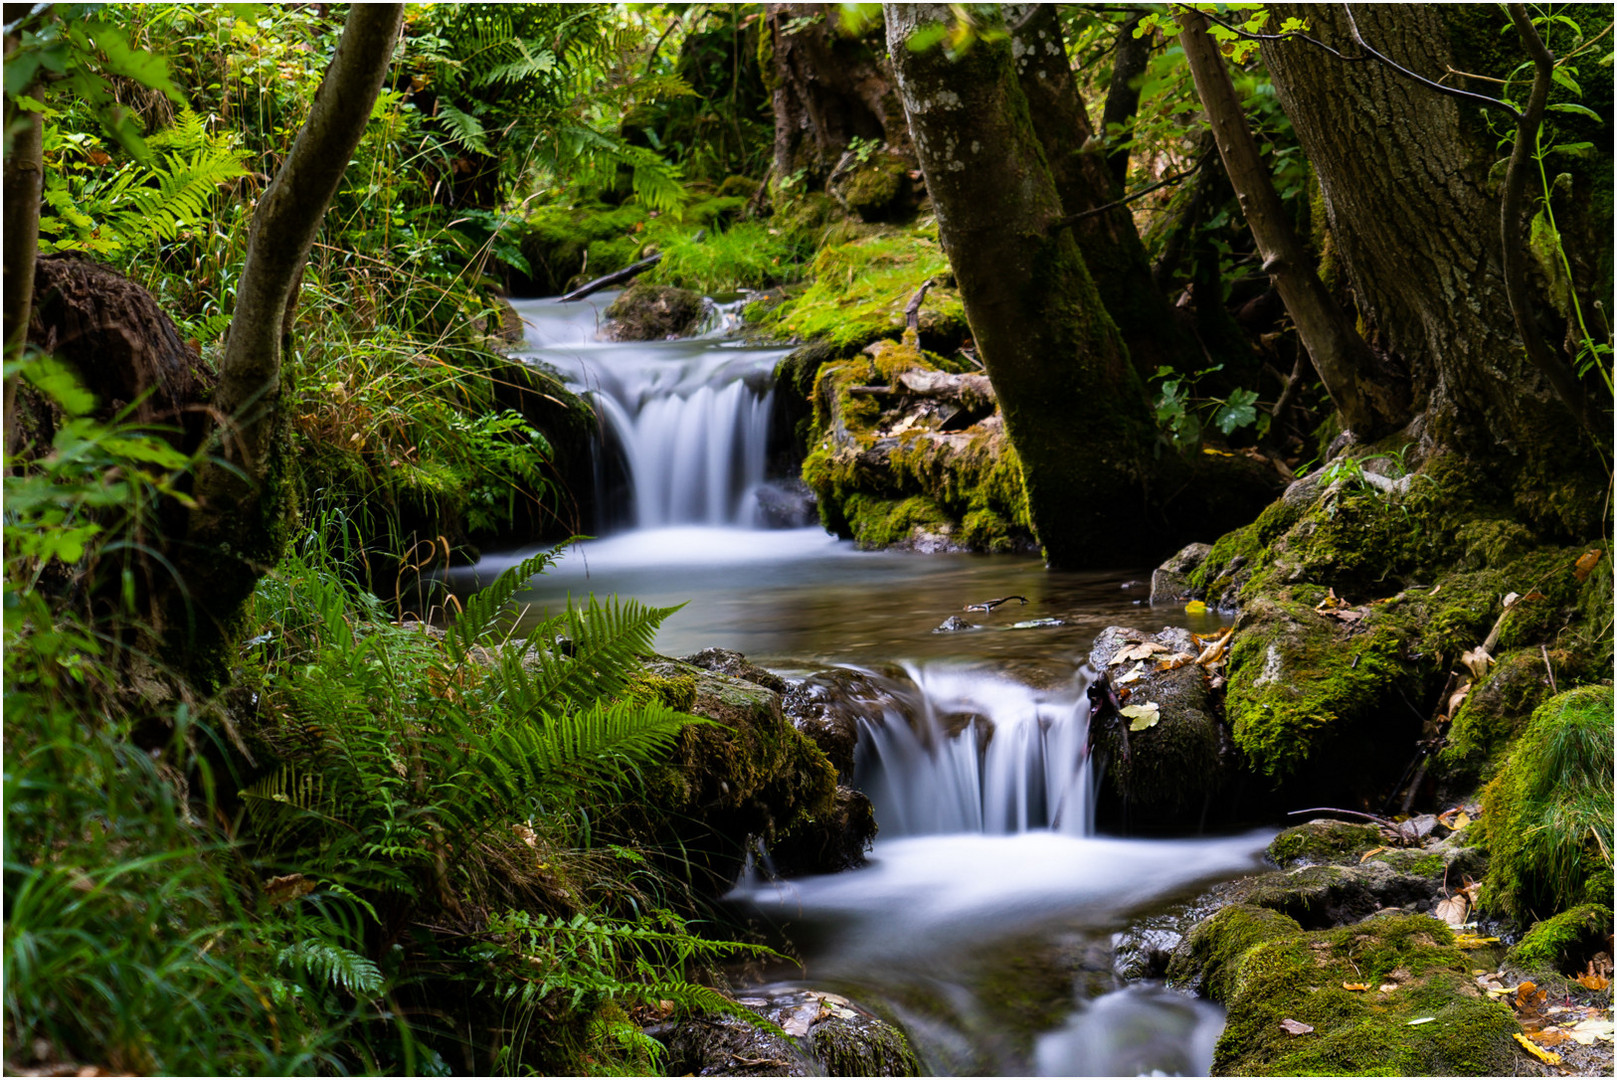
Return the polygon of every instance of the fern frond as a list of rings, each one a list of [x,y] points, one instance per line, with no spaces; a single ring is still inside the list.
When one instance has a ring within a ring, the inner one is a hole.
[[[511,804],[520,806],[529,796],[616,788],[633,768],[665,760],[685,727],[712,722],[680,713],[659,704],[648,705],[632,702],[596,703],[579,712],[545,717],[539,722],[513,723],[490,736],[475,771],[503,789],[499,793]]]
[[[357,996],[375,995],[382,990],[384,983],[380,970],[374,962],[352,951],[324,940],[304,940],[282,949],[277,958],[279,963]]]
[[[560,557],[568,541],[547,551],[539,552],[501,573],[494,583],[475,594],[467,600],[462,610],[446,627],[445,646],[456,665],[465,663],[469,651],[489,630],[507,603],[536,575],[543,572]]]
[[[484,155],[492,155],[493,151],[486,142],[486,132],[481,121],[477,117],[458,108],[447,100],[440,100],[439,104],[438,117],[448,129],[452,137],[469,149]]]
[[[188,157],[180,153],[172,153],[157,159],[158,164],[131,172],[115,191],[117,209],[109,216],[112,226],[132,243],[141,236],[149,242],[173,240],[183,228],[200,222],[209,213],[209,200],[220,185],[248,173],[241,160],[228,146],[210,144],[197,149]]]

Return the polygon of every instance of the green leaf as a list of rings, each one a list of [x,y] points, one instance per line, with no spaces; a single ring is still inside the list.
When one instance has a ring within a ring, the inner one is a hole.
[[[1255,404],[1258,399],[1258,393],[1237,387],[1214,414],[1212,422],[1226,436],[1240,428],[1256,422]]]
[[[1555,83],[1572,92],[1581,96],[1582,92],[1581,87],[1564,68],[1557,67],[1552,70],[1552,78]]]
[[[38,358],[24,369],[23,374],[28,381],[58,404],[70,416],[83,416],[95,409],[97,402],[95,395],[83,388],[75,372],[55,357],[46,355]]]
[[[1602,117],[1595,111],[1585,106],[1576,103],[1566,102],[1549,104],[1546,111],[1569,113],[1582,116],[1603,123]]]

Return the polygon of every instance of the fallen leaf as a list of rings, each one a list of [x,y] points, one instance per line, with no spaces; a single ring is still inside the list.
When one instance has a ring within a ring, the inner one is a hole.
[[[1580,556],[1576,561],[1574,571],[1576,579],[1580,583],[1584,582],[1600,560],[1603,552],[1599,549],[1593,549]]]
[[[1521,599],[1521,595],[1514,592],[1510,592],[1503,598],[1503,606],[1508,609],[1513,606],[1517,601]]]
[[[317,882],[298,873],[270,878],[263,883],[263,889],[267,896],[271,905],[277,905],[311,894],[316,887]]]
[[[1529,1035],[1532,1041],[1541,1046],[1552,1046],[1569,1041],[1569,1036],[1558,1028],[1549,1028]]]
[[[1446,714],[1452,718],[1457,712],[1459,708],[1471,690],[1473,685],[1470,681],[1461,685],[1449,698],[1446,708]]]
[[[1398,989],[1398,984],[1394,983],[1385,983],[1378,986],[1378,991],[1382,993],[1389,993]]]
[[[1473,822],[1471,818],[1463,809],[1454,820],[1454,824],[1450,827],[1452,831],[1458,831],[1465,828]]]
[[[1295,1036],[1312,1033],[1315,1030],[1313,1026],[1288,1018],[1280,1020],[1280,1026],[1290,1034]]]
[[[1433,912],[1434,916],[1452,927],[1461,925],[1465,923],[1468,915],[1470,906],[1466,896],[1459,892],[1436,904]]]
[[[1185,613],[1196,615],[1206,613],[1207,609],[1205,602],[1197,600],[1193,600],[1185,606]]]
[[[1614,1025],[1612,1020],[1601,1018],[1591,1018],[1582,1021],[1567,1030],[1568,1036],[1581,1045],[1591,1045],[1600,1038],[1611,1042],[1614,1037]]]
[[[1143,662],[1138,662],[1128,673],[1114,680],[1114,685],[1125,685],[1136,681],[1144,676],[1145,670]]]
[[[1324,613],[1349,607],[1348,603],[1335,595],[1334,588],[1330,588],[1326,598],[1320,601],[1315,608],[1316,612]]]
[[[1499,943],[1500,938],[1496,937],[1482,937],[1471,934],[1455,934],[1455,945],[1459,948],[1468,950],[1481,948],[1487,945]]]
[[[1562,1062],[1558,1054],[1542,1049],[1531,1040],[1521,1033],[1514,1033],[1513,1038],[1536,1058],[1546,1064],[1558,1065]]]
[[[1479,681],[1485,677],[1494,658],[1486,650],[1480,646],[1475,649],[1466,651],[1461,656],[1461,661],[1472,673],[1474,680]]]
[[[1134,661],[1141,661],[1149,659],[1155,653],[1169,651],[1166,647],[1156,642],[1143,642],[1128,647],[1120,651],[1110,662],[1109,666]]]
[[[1364,853],[1361,857],[1360,862],[1363,863],[1375,855],[1389,850],[1386,846],[1378,846]]]
[[[1342,982],[1342,989],[1353,992],[1364,992],[1370,990],[1370,985],[1363,983],[1356,983]]]
[[[1435,1021],[1435,1017],[1423,1017],[1408,1022],[1406,1026],[1417,1026]]]
[[[1607,989],[1611,984],[1610,979],[1597,975],[1583,974],[1576,977],[1576,982],[1588,989],[1597,991]]]
[[[1156,672],[1164,672],[1174,670],[1192,661],[1194,658],[1184,653],[1175,653],[1170,656],[1157,662],[1155,668]]]
[[[1134,732],[1143,731],[1156,725],[1160,720],[1159,706],[1154,702],[1146,702],[1139,705],[1124,706],[1120,711],[1122,715],[1130,719],[1129,731]]]

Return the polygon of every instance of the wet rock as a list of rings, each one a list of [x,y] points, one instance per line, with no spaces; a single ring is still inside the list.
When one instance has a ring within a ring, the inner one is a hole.
[[[516,345],[523,341],[525,334],[525,326],[520,316],[509,300],[502,296],[495,296],[488,299],[490,310],[488,315],[470,319],[472,330],[486,336],[493,345]]]
[[[750,662],[740,652],[715,647],[711,647],[682,658],[680,662],[752,683],[783,695],[788,689],[786,682],[778,676]]]
[[[784,701],[785,713],[803,734],[822,750],[841,776],[852,777],[861,717],[877,722],[888,716],[912,725],[922,706],[922,694],[907,677],[896,671],[889,677],[847,668],[831,668],[813,674],[791,688]]]
[[[948,617],[939,626],[934,629],[933,633],[943,633],[956,632],[977,629],[976,625],[957,615]]]
[[[815,523],[818,517],[817,500],[812,490],[799,477],[767,482],[758,488],[756,494],[759,522],[763,527],[773,529],[801,528]]]
[[[605,336],[615,341],[653,341],[686,336],[697,330],[706,313],[707,303],[700,295],[685,289],[637,281],[607,308],[605,314],[609,322],[605,329]]]
[[[667,1037],[669,1052],[666,1064],[669,1075],[730,1076],[918,1076],[919,1062],[903,1031],[852,1000],[829,992],[800,989],[768,989],[741,995],[740,1003],[778,1025],[786,1034],[786,1038],[740,1016],[706,1015],[682,1020]]]
[[[1116,691],[1129,690],[1124,706],[1157,705],[1157,723],[1140,731],[1127,730],[1132,720],[1118,715],[1102,719],[1092,736],[1096,752],[1108,755],[1107,780],[1100,809],[1102,820],[1118,817],[1125,809],[1130,827],[1193,831],[1229,808],[1216,802],[1234,767],[1233,754],[1228,752],[1217,705],[1209,691],[1206,671],[1193,662],[1201,648],[1189,631],[1172,627],[1152,635],[1130,628],[1109,626],[1097,638],[1088,658],[1091,666],[1108,674]],[[1150,644],[1159,649],[1137,659]],[[1155,670],[1163,664],[1178,664],[1169,671]]]
[[[1381,832],[1373,825],[1321,819],[1304,823],[1283,831],[1269,844],[1266,853],[1275,864],[1283,868],[1340,862],[1357,861],[1364,853],[1382,845]]]
[[[1112,970],[1119,981],[1126,982],[1162,978],[1166,975],[1170,959],[1184,937],[1182,914],[1163,914],[1144,919],[1112,936]]]
[[[1176,603],[1187,599],[1191,596],[1190,576],[1202,563],[1212,551],[1212,546],[1205,543],[1193,543],[1186,546],[1156,569],[1152,574],[1150,600],[1152,604]]]
[[[777,873],[784,877],[838,872],[863,866],[878,830],[872,804],[864,793],[846,785],[838,785],[834,805],[828,813],[820,816],[808,827],[796,829],[778,838],[770,851]]]

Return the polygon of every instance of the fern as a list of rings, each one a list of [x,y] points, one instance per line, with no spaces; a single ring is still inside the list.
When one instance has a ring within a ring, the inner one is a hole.
[[[484,155],[494,154],[486,140],[486,133],[482,123],[477,117],[458,108],[448,101],[440,101],[438,115],[455,139],[471,150]]]
[[[569,540],[551,550],[538,553],[501,573],[494,583],[470,597],[462,610],[446,627],[445,645],[455,664],[464,664],[468,658],[469,649],[483,638],[505,606],[534,576],[544,571],[559,558]]]
[[[323,940],[304,940],[280,950],[277,962],[296,971],[304,972],[318,980],[332,985],[356,996],[374,996],[382,990],[384,982],[380,969],[374,962],[347,949]]]

